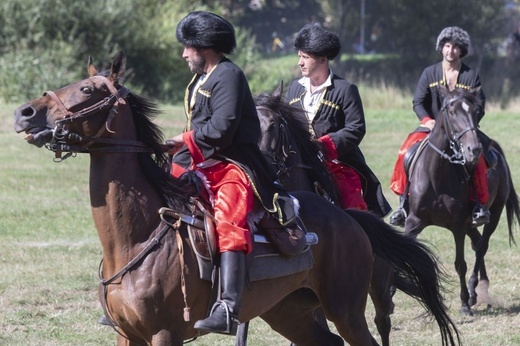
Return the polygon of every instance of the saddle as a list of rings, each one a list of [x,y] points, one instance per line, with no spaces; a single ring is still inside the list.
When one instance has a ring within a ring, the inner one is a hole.
[[[403,159],[404,166],[404,170],[407,177],[410,178],[410,173],[412,169],[413,164],[417,155],[415,155],[419,152],[419,148],[423,148],[425,143],[427,143],[428,137],[426,134],[425,137],[412,145],[407,151],[404,156],[404,161]],[[426,127],[420,126],[414,130],[413,133],[422,133],[429,134],[430,130]]]
[[[312,268],[314,261],[310,249],[310,245],[317,244],[318,238],[316,234],[308,232],[298,216],[295,223],[289,226],[282,226],[268,213],[264,212],[260,220],[250,224],[254,239],[253,250],[246,258],[248,278],[252,281],[274,278],[292,274]],[[215,262],[217,264],[217,238],[215,228],[215,220],[207,203],[197,199],[192,199],[191,215],[180,213],[168,208],[161,208],[159,212],[163,218],[170,217],[186,224],[189,240],[197,259],[200,279],[212,281],[214,277]]]
[[[428,136],[426,138],[418,142],[413,144],[407,151],[404,156],[404,170],[407,177],[410,178],[411,171],[418,153],[420,153],[425,146],[428,140]]]

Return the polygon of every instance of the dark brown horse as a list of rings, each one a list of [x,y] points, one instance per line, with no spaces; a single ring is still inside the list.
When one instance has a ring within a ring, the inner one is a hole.
[[[477,296],[475,290],[479,280],[488,281],[484,259],[489,243],[490,238],[497,226],[504,207],[506,208],[510,243],[514,241],[512,230],[513,223],[520,220],[520,211],[518,199],[504,154],[497,142],[491,141],[490,149],[497,158],[497,165],[488,170],[489,191],[490,197],[487,206],[491,213],[490,222],[484,226],[482,235],[471,223],[471,213],[473,206],[470,198],[472,189],[470,178],[483,151],[483,147],[477,134],[477,123],[480,101],[476,94],[478,90],[467,91],[456,89],[451,93],[445,88],[441,88],[444,98],[442,110],[431,133],[425,141],[425,145],[416,156],[415,163],[411,168],[409,196],[409,213],[405,223],[405,233],[416,236],[427,226],[434,225],[449,229],[453,234],[455,242],[455,268],[459,276],[460,286],[461,310],[463,314],[472,314],[471,306],[476,304]],[[476,257],[468,288],[465,278],[467,267],[464,257],[465,235],[470,237]]]
[[[211,282],[200,279],[194,250],[189,243],[185,224],[177,221],[172,227],[160,217],[158,210],[166,206],[183,213],[189,213],[190,197],[198,195],[197,185],[190,179],[173,179],[167,171],[168,161],[162,142],[162,134],[151,119],[156,113],[152,103],[128,91],[118,80],[125,72],[126,56],[122,52],[114,58],[110,71],[100,74],[89,61],[88,70],[90,77],[54,91],[47,91],[44,96],[20,106],[15,112],[15,131],[26,133],[27,142],[39,146],[45,145],[56,153],[57,160],[71,153],[88,153],[90,157],[90,195],[92,211],[103,252],[101,275],[100,298],[108,313],[118,326],[118,345],[182,345],[183,341],[199,335],[193,327],[194,322],[206,316],[211,294]],[[385,252],[417,250],[415,246],[400,249],[391,244],[379,219],[369,213],[357,213],[356,219],[311,192],[294,192],[300,203],[300,215],[307,228],[319,235],[319,243],[311,247],[315,265],[310,269],[279,278],[256,281],[243,293],[239,320],[244,322],[260,316],[276,331],[298,345],[343,345],[343,339],[352,345],[377,345],[368,329],[364,315],[372,270],[373,248],[385,248]],[[314,319],[313,313],[318,306],[322,308],[328,320],[333,322],[342,338],[323,329]],[[456,344],[459,340],[457,331],[446,314],[442,344]],[[416,259],[427,275],[440,278],[435,262],[429,257]],[[433,294],[438,293],[439,281],[434,281]],[[363,228],[356,220],[363,220]],[[367,234],[376,241],[371,242]]]
[[[256,97],[257,109],[262,128],[262,137],[259,144],[260,148],[278,172],[279,180],[288,191],[306,190],[315,192],[334,202],[337,194],[335,185],[322,160],[320,143],[312,137],[304,111],[299,108],[290,105],[282,100],[283,84],[273,94],[264,93]],[[393,251],[390,255],[381,253],[378,246],[373,246],[376,256],[374,262],[371,284],[369,293],[376,311],[375,322],[383,344],[388,346],[391,327],[390,315],[393,311],[392,294],[392,285],[418,300],[437,321],[441,330],[441,334],[445,333],[446,312],[444,311],[439,292],[429,292],[426,287],[436,287],[435,277],[429,276],[421,277],[420,272],[425,269],[418,266],[417,257],[430,256],[429,252],[422,253],[421,247],[416,248],[421,254],[412,254],[408,251]],[[404,237],[386,224],[383,228],[390,239],[389,243],[398,249],[405,244],[414,248],[414,243]],[[356,218],[357,214],[352,209],[345,212]],[[372,242],[378,242],[369,235]],[[410,271],[403,270],[406,266]],[[396,274],[394,283],[394,269]],[[363,220],[358,221],[363,225]]]

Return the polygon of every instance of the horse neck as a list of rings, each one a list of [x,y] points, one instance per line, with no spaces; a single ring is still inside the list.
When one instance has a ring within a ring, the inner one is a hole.
[[[133,258],[150,236],[151,232],[158,226],[160,219],[157,212],[162,205],[162,201],[159,195],[147,180],[140,166],[137,153],[109,153],[95,152],[90,154],[91,158],[90,169],[90,195],[92,212],[94,220],[103,249],[103,257],[105,265],[104,271],[110,276],[111,268],[119,268]],[[116,137],[128,140],[135,139],[135,130],[130,122],[131,116],[118,115],[125,120],[125,127],[119,126],[120,123],[112,122]]]
[[[285,173],[280,176],[281,184],[289,191],[309,191],[314,192],[313,182],[309,174],[309,168],[305,168],[303,159],[298,145],[294,137],[288,133],[289,139],[290,150],[286,149],[291,152],[284,163],[278,163],[278,169],[285,169]]]
[[[434,144],[438,149],[444,150],[449,149],[449,141],[444,124],[439,121],[438,121],[433,129],[430,133],[429,135],[429,139],[430,143]]]
[[[280,176],[280,180],[285,189],[290,192],[295,191],[309,191],[314,192],[313,184],[305,169],[301,168],[293,167],[285,174]]]

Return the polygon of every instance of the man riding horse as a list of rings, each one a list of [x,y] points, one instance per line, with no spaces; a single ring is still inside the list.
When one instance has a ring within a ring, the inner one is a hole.
[[[275,214],[279,223],[285,225],[294,218],[292,200],[275,181],[275,173],[266,170],[270,169],[257,145],[261,132],[255,104],[246,79],[241,69],[225,56],[233,51],[236,45],[234,28],[228,21],[213,13],[197,11],[189,14],[177,25],[176,39],[185,46],[182,55],[194,76],[187,88],[185,103],[187,122],[185,131],[166,141],[171,147],[173,177],[179,177],[187,170],[196,170],[202,173],[208,181],[213,205],[220,256],[221,288],[221,300],[217,302],[208,318],[196,322],[194,327],[202,331],[235,334],[239,304],[245,280],[245,255],[252,251],[252,237],[246,221],[254,205],[255,192],[266,194],[261,200],[265,208]],[[258,183],[258,190],[251,178]],[[287,209],[282,205],[291,205]]]
[[[470,44],[470,37],[466,31],[458,27],[445,27],[437,37],[436,50],[442,54],[444,60],[426,68],[420,78],[415,93],[413,103],[413,109],[422,124],[414,132],[410,133],[400,149],[391,180],[390,186],[393,191],[400,196],[400,207],[390,216],[390,223],[395,226],[403,226],[407,215],[407,189],[408,179],[405,170],[405,155],[414,144],[421,141],[428,135],[435,125],[435,120],[439,115],[443,106],[443,100],[439,91],[440,86],[446,87],[451,91],[457,88],[469,90],[482,87],[479,74],[461,61],[467,55]],[[472,178],[473,188],[473,197],[475,205],[472,215],[472,224],[476,227],[488,223],[490,215],[489,210],[484,207],[489,198],[487,176],[487,166],[483,155],[480,159]],[[479,113],[478,122],[484,117],[485,95],[480,88],[478,95],[482,102],[482,108]],[[479,137],[484,146],[485,155],[489,146],[489,139],[479,130]],[[493,158],[488,158],[489,162]]]
[[[359,146],[365,134],[366,128],[363,107],[357,86],[333,73],[329,65],[329,61],[335,59],[340,51],[341,45],[337,34],[327,30],[317,23],[312,23],[304,26],[299,32],[293,44],[298,51],[299,60],[298,64],[301,70],[302,78],[293,82],[287,91],[286,98],[290,104],[301,108],[306,111],[311,131],[323,145],[327,167],[337,185],[341,208],[347,208],[368,209],[381,217],[385,216],[392,210],[382,192],[380,182],[368,166]]]

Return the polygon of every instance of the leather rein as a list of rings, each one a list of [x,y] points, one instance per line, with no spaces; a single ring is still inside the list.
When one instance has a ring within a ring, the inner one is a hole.
[[[98,102],[90,106],[73,113],[66,107],[58,96],[52,91],[46,91],[43,95],[51,97],[58,107],[60,111],[64,114],[63,118],[55,122],[55,127],[52,131],[53,135],[50,143],[46,144],[46,148],[55,153],[54,161],[59,162],[78,153],[105,152],[152,152],[151,148],[139,141],[101,137],[105,131],[111,133],[116,133],[110,129],[112,120],[118,115],[118,110],[121,105],[126,105],[126,98],[130,93],[128,89],[122,86],[118,89],[104,76],[94,76],[101,79],[111,94]],[[107,111],[106,116],[105,126],[100,128],[98,132],[93,136],[84,136],[70,131],[65,128],[65,124],[81,121],[95,115],[102,114],[103,111]],[[103,146],[89,147],[94,144],[101,144]],[[66,153],[62,158],[62,155],[65,151]],[[83,145],[78,144],[87,142]]]

